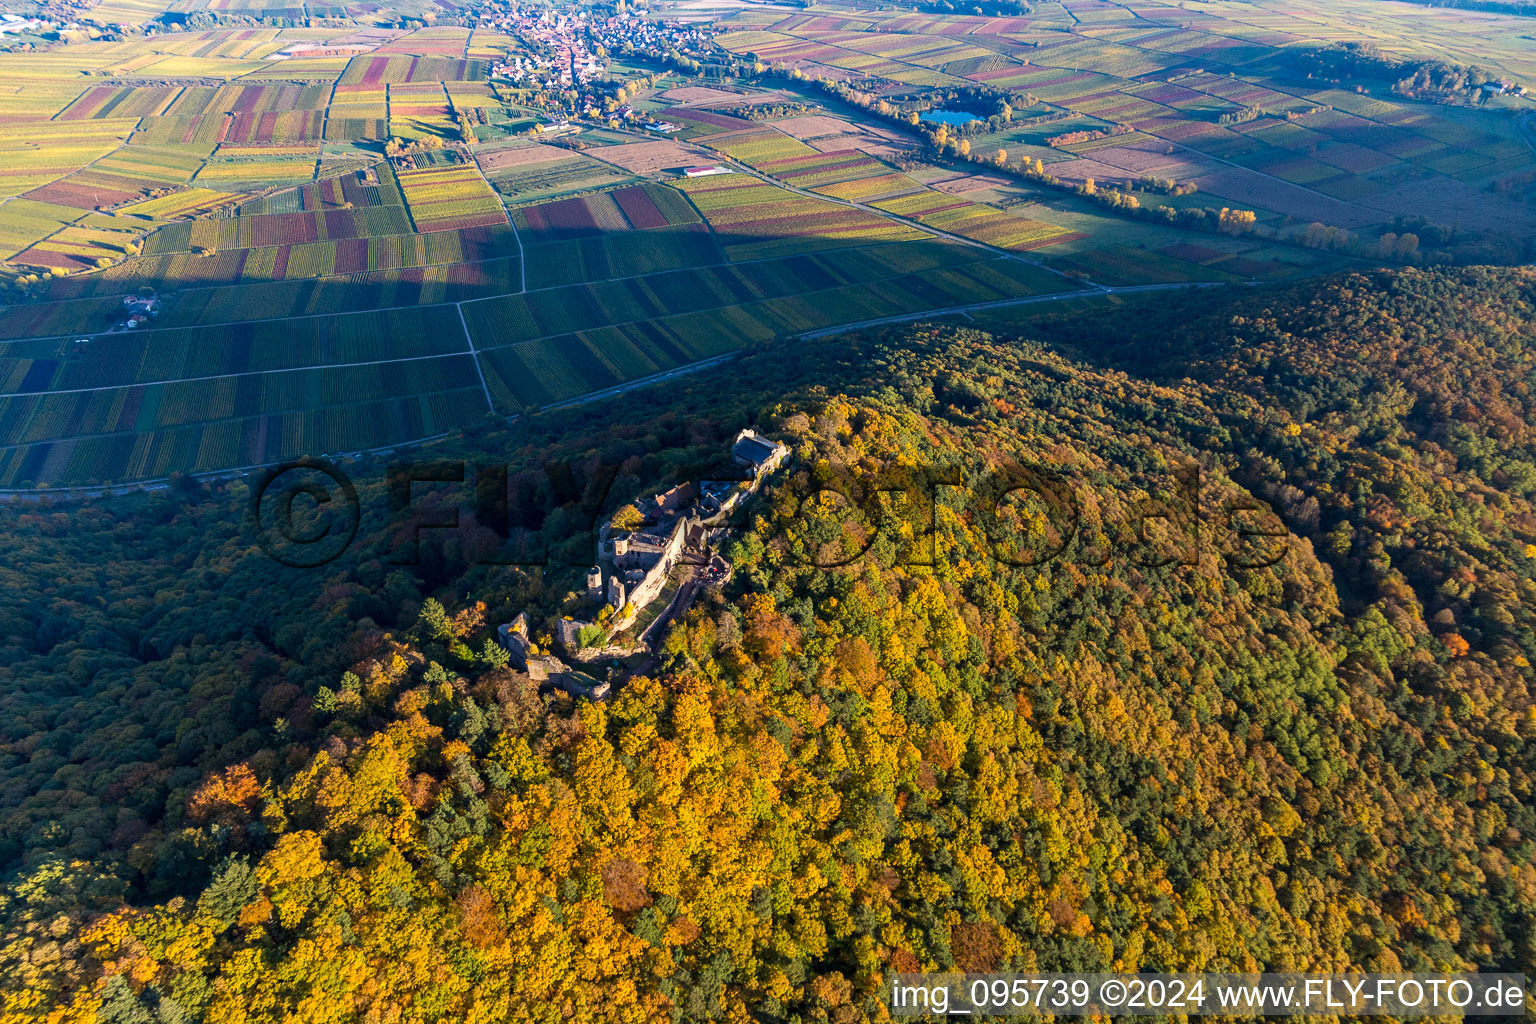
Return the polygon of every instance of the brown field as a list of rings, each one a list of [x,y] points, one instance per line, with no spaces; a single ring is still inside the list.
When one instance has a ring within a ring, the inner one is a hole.
[[[1292,185],[1240,168],[1222,167],[1214,172],[1192,179],[1201,192],[1221,197],[1243,206],[1254,205],[1305,221],[1317,221],[1353,230],[1378,221],[1382,218],[1357,206],[1322,196],[1299,186]]]
[[[805,144],[822,153],[832,153],[856,150],[871,156],[882,157],[903,153],[912,150],[911,144],[895,142],[871,134],[867,135],[850,135],[834,136],[811,141]]]
[[[714,162],[699,152],[672,141],[658,140],[653,142],[640,142],[595,148],[584,153],[635,174],[653,174],[664,170],[704,163]]]
[[[689,86],[670,90],[661,94],[658,98],[681,104],[735,103],[754,102],[764,102],[775,97],[768,97],[761,93],[748,96],[740,93],[707,87]]]
[[[546,163],[552,163],[567,159],[572,155],[571,151],[555,147],[536,144],[530,146],[520,146],[491,151],[483,151],[477,154],[477,159],[486,175],[511,168],[535,166]]]
[[[1117,169],[1119,173],[1128,172],[1137,175],[1155,175],[1184,181],[1198,173],[1211,170],[1211,163],[1195,153],[1177,148],[1171,154],[1166,152],[1170,145],[1160,141],[1141,140],[1127,145],[1095,151],[1092,159]],[[1051,171],[1056,174],[1070,165],[1065,162],[1052,164]]]
[[[774,127],[799,140],[804,141],[845,134],[866,134],[864,129],[842,119],[828,115],[805,115],[773,121]]]
[[[805,115],[771,122],[773,127],[823,153],[844,152],[854,150],[878,157],[909,150],[913,144],[909,138],[875,123],[854,124],[840,118],[828,115]]]
[[[1402,213],[1421,213],[1440,223],[1456,224],[1466,229],[1495,231],[1517,230],[1525,234],[1536,229],[1536,216],[1527,205],[1513,213],[1513,204],[1490,204],[1487,193],[1464,182],[1442,179],[1407,183],[1360,201],[1359,205],[1376,209],[1386,216]]]
[[[949,194],[958,195],[980,190],[1008,186],[1011,182],[1007,179],[982,173],[974,174],[959,174],[927,183],[931,189]]]
[[[1165,177],[1171,177],[1177,180],[1186,180],[1192,175],[1188,173],[1181,175],[1168,174],[1151,168],[1144,171],[1134,171],[1103,159],[1104,153],[1096,153],[1091,157],[1083,157],[1049,164],[1048,169],[1050,173],[1066,181],[1077,183],[1091,177],[1102,184],[1125,178],[1155,173]],[[1198,170],[1207,172],[1219,169],[1215,166],[1208,164]]]

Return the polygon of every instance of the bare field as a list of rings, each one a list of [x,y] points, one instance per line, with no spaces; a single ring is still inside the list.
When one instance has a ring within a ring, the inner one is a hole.
[[[890,156],[910,151],[914,148],[911,144],[895,141],[872,134],[852,134],[826,137],[809,141],[805,144],[822,153],[836,153],[852,151],[862,152],[870,156],[881,157]]]
[[[1536,232],[1536,211],[1528,205],[1490,206],[1486,192],[1459,181],[1421,181],[1405,184],[1385,191],[1362,201],[1362,205],[1371,207],[1386,215],[1411,212],[1419,213],[1437,222],[1455,224],[1468,230]]]
[[[1223,167],[1211,173],[1192,179],[1201,191],[1239,204],[1258,206],[1298,220],[1317,221],[1352,230],[1380,222],[1383,218],[1379,211],[1369,210],[1321,195],[1309,190],[1239,168]]]
[[[636,174],[653,174],[707,161],[705,156],[696,150],[671,141],[658,140],[653,142],[636,142],[603,147],[589,151],[585,154]]]
[[[523,168],[558,162],[567,159],[571,156],[571,152],[557,147],[535,144],[528,146],[521,146],[489,151],[483,151],[476,156],[486,175],[515,168]]]
[[[978,173],[976,174],[965,174],[928,181],[929,187],[937,191],[958,195],[994,188],[1006,187],[1012,183],[1008,178]]]
[[[753,95],[702,86],[688,86],[669,90],[660,94],[658,98],[682,105],[715,105],[727,103],[734,104],[753,102],[771,102],[783,94],[766,95],[761,93]]]
[[[806,141],[847,134],[860,135],[870,134],[863,127],[857,126],[843,119],[828,115],[806,115],[781,119],[772,122],[774,127],[799,140]]]

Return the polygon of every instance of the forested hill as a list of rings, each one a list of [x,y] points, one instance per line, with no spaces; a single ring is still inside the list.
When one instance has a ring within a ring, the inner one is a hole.
[[[513,460],[515,490],[547,456],[620,466],[609,504],[705,469],[746,422],[791,444],[793,457],[728,547],[736,577],[671,632],[662,664],[604,705],[538,697],[525,677],[476,658],[493,627],[522,606],[556,608],[569,580],[468,565],[473,526],[409,574],[384,559],[400,538],[367,519],[355,552],[320,571],[276,568],[242,532],[245,487],[186,488],[136,506],[0,511],[5,637],[21,637],[0,666],[4,785],[5,1022],[94,1009],[101,1020],[880,1020],[879,980],[893,970],[1511,969],[1536,966],[1532,686],[1536,468],[1531,435],[1536,278],[1517,270],[1351,275],[1294,288],[1180,296],[1009,326],[920,325],[757,352],[678,386],[460,441],[455,452]],[[1265,523],[1257,498],[1284,518],[1283,537],[1240,535]],[[576,516],[549,516],[551,539]]]

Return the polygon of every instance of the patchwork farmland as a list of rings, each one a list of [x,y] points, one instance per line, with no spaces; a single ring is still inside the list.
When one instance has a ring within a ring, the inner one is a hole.
[[[858,82],[861,95],[878,97],[888,111],[923,111],[958,90],[982,91],[1010,103],[1007,117],[997,118],[993,99],[975,109],[982,130],[964,133],[970,155],[1044,162],[1054,176],[1072,184],[1176,178],[1221,201],[1257,210],[1261,222],[1282,230],[1293,221],[1318,222],[1352,232],[1371,230],[1405,212],[1437,223],[1516,234],[1536,226],[1528,196],[1533,157],[1522,126],[1530,101],[1474,87],[1452,95],[1396,89],[1386,73],[1346,63],[1327,47],[1344,42],[1377,46],[1402,61],[1412,57],[1463,62],[1497,87],[1536,81],[1536,46],[1507,18],[1474,16],[1458,20],[1401,8],[1398,25],[1382,13],[1394,5],[1300,3],[1260,16],[1243,4],[1204,3],[1196,16],[1176,4],[1119,5],[1069,1],[1014,18],[859,11],[792,15],[770,21],[746,12],[724,19],[744,26],[717,39],[724,48],[806,77]]]
[[[1451,16],[1422,7],[1416,39],[1402,35],[1380,1],[1300,0],[1281,12],[1225,0],[1183,6],[1166,1],[1047,0],[1018,15],[941,14],[828,4],[801,11],[724,2],[705,10],[668,1],[593,24],[598,32],[663,32],[709,74],[616,46],[598,69],[563,65],[469,5],[450,14],[465,23],[403,27],[375,5],[286,7],[213,0],[210,29],[82,34],[27,53],[1,51],[0,212],[0,489],[123,482],[408,443],[592,394],[748,347],[861,323],[1138,287],[1271,282],[1345,267],[1459,260],[1529,261],[1536,220],[1536,171],[1525,86],[1536,85],[1536,46],[1501,15]],[[1401,88],[1378,69],[1425,56],[1486,70],[1482,83],[1438,92]],[[171,9],[144,0],[107,0],[91,10],[141,28]],[[1386,56],[1344,65],[1337,44],[1365,42]]]

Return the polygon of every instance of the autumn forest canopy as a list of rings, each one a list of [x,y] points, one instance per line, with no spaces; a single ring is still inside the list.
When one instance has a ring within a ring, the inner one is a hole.
[[[1528,970],[1536,960],[1536,711],[1531,690],[1536,649],[1536,274],[1520,269],[1406,269],[1277,286],[1141,296],[1054,312],[922,322],[758,348],[664,388],[464,432],[430,455],[507,464],[510,503],[554,555],[548,568],[487,565],[483,523],[425,533],[418,564],[397,564],[404,535],[386,520],[383,463],[353,463],[364,522],[347,554],[317,569],[288,569],[267,558],[246,527],[247,483],[186,480],[130,498],[0,504],[0,1021],[855,1021],[887,1019],[880,985],[893,971]],[[659,656],[602,702],[546,693],[496,653],[495,629],[522,609],[556,618],[579,582],[591,522],[632,500],[711,473],[747,425],[791,448],[722,549],[735,571],[669,626]],[[1274,558],[1244,561],[1229,529],[1239,507],[1284,523]],[[1001,471],[1037,486],[1006,496],[986,489]],[[549,488],[549,464],[568,467],[573,488]]]

